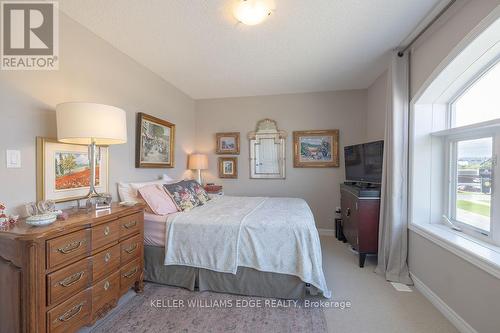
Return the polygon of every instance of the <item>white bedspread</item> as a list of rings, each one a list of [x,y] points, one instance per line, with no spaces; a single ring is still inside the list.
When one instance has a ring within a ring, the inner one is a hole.
[[[262,271],[293,275],[314,286],[328,298],[332,297],[323,275],[320,241],[311,210],[303,199],[287,198],[237,197],[223,196],[215,198],[204,205],[186,213],[177,213],[167,219],[165,265],[182,265],[209,269],[215,271],[235,274],[239,265]]]

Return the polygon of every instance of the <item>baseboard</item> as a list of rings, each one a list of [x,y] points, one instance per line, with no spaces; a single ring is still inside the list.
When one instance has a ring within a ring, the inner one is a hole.
[[[479,333],[472,327],[461,317],[440,298],[427,286],[413,274],[410,271],[410,275],[414,283],[415,288],[423,294],[444,316],[456,327],[459,332],[464,333]]]
[[[328,236],[335,237],[335,230],[331,229],[328,229],[318,228],[318,232],[320,236]]]

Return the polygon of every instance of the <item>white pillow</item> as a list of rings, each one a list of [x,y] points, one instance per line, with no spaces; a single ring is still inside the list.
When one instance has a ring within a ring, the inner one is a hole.
[[[121,201],[138,201],[138,189],[144,186],[154,184],[161,184],[159,185],[175,182],[177,181],[175,180],[168,176],[169,175],[164,174],[161,179],[152,181],[142,182],[134,182],[128,183],[122,182],[118,182],[118,190],[119,196]]]

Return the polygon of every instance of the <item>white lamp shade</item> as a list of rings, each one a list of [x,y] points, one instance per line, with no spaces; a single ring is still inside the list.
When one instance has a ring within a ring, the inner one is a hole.
[[[208,159],[207,155],[203,154],[190,154],[189,159],[188,168],[192,170],[203,170],[208,169]]]
[[[76,144],[90,144],[94,142],[98,145],[105,145],[122,144],[127,142],[126,114],[122,109],[112,106],[94,103],[70,102],[56,105],[57,133],[58,139],[60,142]]]

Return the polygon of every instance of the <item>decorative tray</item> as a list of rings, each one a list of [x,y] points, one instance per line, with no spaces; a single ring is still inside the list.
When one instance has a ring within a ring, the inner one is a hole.
[[[57,214],[53,213],[48,213],[44,214],[36,215],[31,216],[26,219],[26,223],[29,225],[36,226],[45,226],[51,224],[57,220]]]

